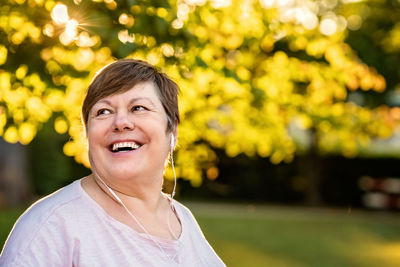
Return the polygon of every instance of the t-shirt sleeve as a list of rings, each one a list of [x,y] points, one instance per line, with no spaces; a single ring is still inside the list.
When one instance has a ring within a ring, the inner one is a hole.
[[[0,258],[0,266],[14,267],[21,266],[28,267],[33,266],[37,267],[46,266],[72,266],[72,247],[67,229],[64,227],[62,219],[56,217],[58,216],[53,214],[42,216],[38,216],[32,211],[21,216],[15,225],[5,245]]]
[[[194,216],[190,210],[181,204],[179,203],[181,210],[181,214],[185,217],[183,218],[186,222],[186,225],[189,229],[191,242],[195,243],[194,247],[196,247],[198,256],[202,261],[204,266],[217,267],[222,267],[226,266],[208,242]]]

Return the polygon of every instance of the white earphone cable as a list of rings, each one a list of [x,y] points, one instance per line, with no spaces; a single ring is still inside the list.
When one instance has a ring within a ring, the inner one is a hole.
[[[173,199],[175,195],[176,191],[177,180],[176,175],[175,169],[174,166],[173,149],[171,149],[170,156],[171,160],[171,164],[173,172],[174,178],[174,183],[173,190],[171,194],[171,198]]]
[[[124,203],[118,196],[104,181],[96,171],[95,168],[94,164],[91,158],[92,157],[89,157],[92,167],[92,171],[118,202],[134,220],[137,224],[143,231],[149,239],[151,239],[158,247],[164,256],[169,260],[173,262],[176,262],[174,261],[179,252],[179,250],[171,257],[167,254],[161,245],[147,230],[140,222],[134,214],[128,209]],[[172,230],[170,226],[169,217],[167,222],[168,224],[169,230],[173,235],[174,238],[179,242],[179,246],[181,245],[180,241],[176,237]],[[172,203],[171,201],[171,205],[172,207]]]

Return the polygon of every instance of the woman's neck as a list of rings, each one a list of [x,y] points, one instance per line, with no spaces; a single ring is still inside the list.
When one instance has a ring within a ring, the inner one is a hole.
[[[118,203],[119,205],[121,200],[128,207],[136,210],[143,209],[147,211],[156,212],[162,205],[164,201],[165,203],[165,198],[161,191],[162,185],[140,185],[130,186],[134,183],[130,183],[127,185],[119,184],[115,182],[111,183],[110,181],[102,179],[94,173],[90,177],[96,185],[102,192],[110,197],[114,201]]]

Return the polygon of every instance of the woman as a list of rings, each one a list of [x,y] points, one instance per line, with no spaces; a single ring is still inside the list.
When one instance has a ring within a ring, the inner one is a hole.
[[[96,76],[89,87],[82,109],[82,117],[85,125],[89,148],[89,157],[93,174],[81,179],[37,202],[24,213],[13,228],[0,258],[0,266],[210,266],[225,266],[207,242],[189,210],[162,192],[163,174],[168,156],[173,151],[176,141],[179,118],[177,96],[178,86],[164,74],[157,71],[154,67],[143,61],[126,59],[117,61],[106,67]]]

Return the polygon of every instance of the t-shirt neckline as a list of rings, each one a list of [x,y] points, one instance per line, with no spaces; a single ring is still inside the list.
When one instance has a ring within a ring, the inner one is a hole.
[[[179,205],[175,205],[175,199],[167,199],[173,207],[175,211],[175,213],[179,220],[181,225],[181,232],[177,240],[164,238],[161,237],[139,232],[120,221],[109,215],[100,205],[100,204],[95,201],[83,188],[81,183],[83,178],[80,179],[73,182],[82,196],[83,195],[85,199],[87,199],[90,205],[95,207],[96,210],[100,212],[101,215],[115,225],[116,224],[121,227],[122,227],[127,231],[143,239],[150,240],[153,238],[163,246],[168,247],[175,247],[179,245],[183,239],[184,233],[184,229],[185,229],[183,220],[178,208],[176,207]]]

